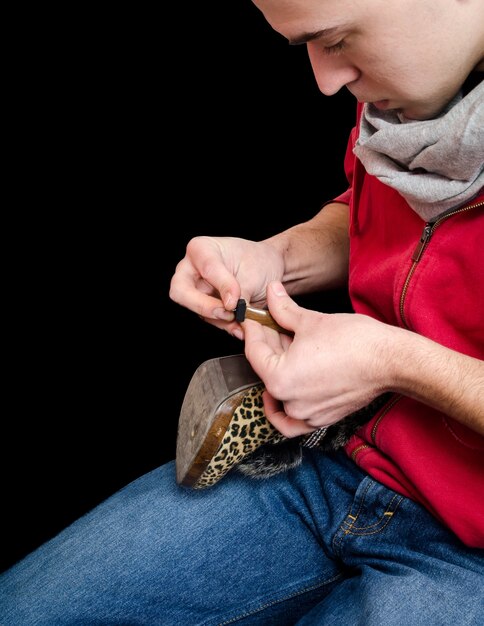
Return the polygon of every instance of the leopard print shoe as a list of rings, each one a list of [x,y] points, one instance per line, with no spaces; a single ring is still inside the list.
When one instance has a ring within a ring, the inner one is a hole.
[[[266,419],[263,408],[262,394],[264,387],[243,354],[207,360],[197,368],[186,391],[179,418],[176,448],[176,479],[178,484],[196,489],[206,488],[218,482],[228,471],[261,446],[268,443],[275,444],[285,439]]]
[[[272,426],[265,416],[262,397],[264,386],[244,356],[240,354],[208,360],[201,364],[194,373],[186,392],[179,419],[176,448],[176,480],[179,485],[196,489],[203,489],[214,485],[233,468],[237,468],[242,474],[255,478],[266,478],[296,466],[302,461],[302,448],[317,448],[323,451],[337,450],[343,446],[360,426],[385,408],[394,394],[388,393],[376,398],[368,405],[352,413],[336,424],[320,428],[309,434],[291,439],[286,438]]]

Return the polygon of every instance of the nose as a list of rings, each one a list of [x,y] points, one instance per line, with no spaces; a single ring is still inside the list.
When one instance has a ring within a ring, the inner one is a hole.
[[[307,48],[309,57],[313,72],[319,89],[323,94],[328,96],[333,95],[339,91],[342,87],[356,80],[360,74],[359,70],[346,59],[344,53],[328,54],[319,42],[307,42]]]

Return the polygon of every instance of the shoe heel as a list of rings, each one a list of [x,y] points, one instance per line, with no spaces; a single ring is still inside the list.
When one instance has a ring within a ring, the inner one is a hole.
[[[214,484],[245,456],[265,443],[278,441],[284,438],[266,419],[263,408],[262,393],[264,386],[246,359],[244,355],[233,355],[209,360],[200,365],[195,372],[189,384],[183,401],[179,419],[176,448],[176,480],[179,485],[196,489],[206,488]]]

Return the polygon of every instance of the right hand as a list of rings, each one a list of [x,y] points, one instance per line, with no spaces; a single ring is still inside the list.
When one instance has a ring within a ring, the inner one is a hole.
[[[175,272],[171,280],[169,295],[173,301],[193,311],[206,321],[233,334],[236,330],[240,339],[241,327],[234,319],[233,312],[239,299],[243,298],[253,306],[264,307],[266,302],[266,290],[268,283],[275,280],[282,281],[284,273],[284,261],[280,252],[270,244],[231,237],[218,237],[198,236],[190,240],[187,246],[185,257],[177,264]]]

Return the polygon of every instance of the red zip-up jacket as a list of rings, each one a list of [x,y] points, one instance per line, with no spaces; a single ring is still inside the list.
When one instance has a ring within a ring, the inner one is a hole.
[[[351,134],[345,160],[345,169],[351,189],[335,199],[350,205],[350,259],[349,282],[350,296],[355,312],[365,314],[389,324],[409,329],[461,353],[484,360],[484,189],[473,201],[427,224],[412,210],[400,194],[367,173],[352,151],[357,136],[358,122]],[[348,455],[372,477],[396,491],[419,502],[448,527],[468,546],[484,548],[484,437],[442,413],[413,399],[395,394],[381,410],[351,438],[345,449]],[[358,120],[363,108],[358,105]]]

